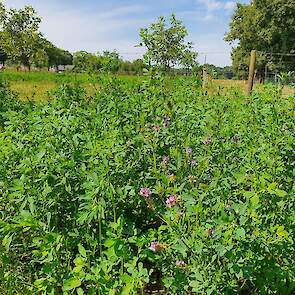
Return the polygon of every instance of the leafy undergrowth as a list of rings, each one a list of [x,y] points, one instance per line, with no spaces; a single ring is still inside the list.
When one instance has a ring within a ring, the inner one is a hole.
[[[282,98],[271,86],[261,94],[248,98],[230,91],[225,95],[204,96],[197,87],[185,80],[178,80],[173,87],[165,87],[161,78],[148,78],[136,84],[114,78],[103,77],[99,91],[90,98],[81,87],[63,86],[51,94],[52,101],[39,103],[19,102],[4,85],[0,85],[0,241],[0,292],[4,294],[144,294],[160,290],[170,294],[291,294],[295,287],[294,210],[294,98]]]

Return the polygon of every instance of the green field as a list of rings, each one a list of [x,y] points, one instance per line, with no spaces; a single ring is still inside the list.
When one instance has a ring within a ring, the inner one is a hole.
[[[18,72],[10,70],[8,71],[0,72],[0,77],[9,83],[12,90],[17,93],[20,99],[25,100],[33,100],[35,101],[46,100],[50,98],[49,92],[64,84],[71,83],[72,85],[76,84],[80,85],[86,90],[88,95],[94,95],[99,88],[101,75],[96,74],[76,73],[58,73],[40,71],[42,72]],[[209,95],[218,92],[226,93],[229,89],[237,91],[244,94],[246,93],[247,81],[235,80],[210,80],[208,84],[208,88],[207,90]],[[123,76],[118,76],[122,81],[139,83],[144,78],[139,76],[131,76],[121,75]],[[282,89],[282,96],[287,97],[295,94],[295,88],[285,86]],[[185,79],[189,81],[195,86],[200,85],[200,81],[196,78],[188,77]],[[175,80],[182,80],[182,77],[166,78],[166,84],[173,84]],[[257,92],[264,92],[264,86],[257,83],[254,87]]]
[[[75,75],[58,75],[47,73],[2,73],[13,89],[23,83],[46,85],[33,97],[17,96],[3,82],[0,86],[0,294],[148,294],[152,292],[170,294],[293,294],[295,287],[295,249],[294,178],[295,174],[294,135],[294,96],[282,96],[281,88],[270,85],[262,86],[250,97],[246,97],[241,89],[213,83],[208,89],[202,89],[197,78],[127,77]]]
[[[88,94],[94,94],[98,87],[101,76],[96,74],[70,73],[72,72],[60,73],[48,72],[44,71],[36,72],[19,72],[12,70],[0,72],[0,78],[10,84],[10,88],[18,95],[20,99],[25,100],[45,100],[50,98],[50,93],[48,96],[48,92],[57,88],[62,85],[71,83],[73,85],[78,84],[82,86],[86,89]],[[139,79],[135,76],[123,76],[122,79],[128,81],[135,81]]]

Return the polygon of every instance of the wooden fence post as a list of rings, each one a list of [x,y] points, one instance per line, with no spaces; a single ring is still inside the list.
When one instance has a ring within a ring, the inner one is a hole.
[[[252,92],[254,80],[255,69],[256,57],[256,50],[252,50],[251,53],[250,63],[249,68],[248,87],[247,88],[247,95],[250,96]]]
[[[203,68],[202,78],[203,76],[203,83],[202,87],[205,89],[207,87],[208,77],[207,68],[205,65]]]
[[[203,89],[205,89],[207,86],[208,75],[207,70],[207,55],[205,55],[204,59],[204,63],[203,67],[202,76],[203,83],[202,84]]]

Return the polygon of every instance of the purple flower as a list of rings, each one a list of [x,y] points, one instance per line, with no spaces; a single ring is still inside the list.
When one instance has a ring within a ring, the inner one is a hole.
[[[163,247],[159,242],[155,240],[155,241],[152,242],[150,247],[149,249],[156,253],[162,250],[163,248]]]
[[[196,160],[192,160],[191,163],[192,168],[193,167],[196,166],[197,162]]]
[[[162,165],[166,168],[169,162],[169,156],[164,156],[162,160]]]
[[[163,121],[163,128],[165,128],[165,129],[169,128],[170,122],[170,118],[168,116],[164,116]]]
[[[141,196],[145,198],[149,198],[152,194],[151,190],[148,188],[141,188],[139,193],[140,195]]]
[[[186,153],[188,156],[192,154],[193,150],[192,152],[192,148],[188,147],[186,149]]]
[[[167,207],[172,208],[176,205],[177,201],[177,197],[173,195],[171,195],[166,201]]]
[[[176,262],[176,266],[182,268],[180,267],[185,267],[186,265],[186,263],[182,260],[177,260]]]
[[[207,139],[203,140],[203,144],[207,145],[211,144],[212,140],[211,136],[210,135]]]
[[[154,125],[153,128],[154,131],[159,132],[160,130],[160,126],[158,125]]]
[[[239,140],[237,135],[234,135],[232,138],[232,142],[236,144],[238,143],[238,139]]]

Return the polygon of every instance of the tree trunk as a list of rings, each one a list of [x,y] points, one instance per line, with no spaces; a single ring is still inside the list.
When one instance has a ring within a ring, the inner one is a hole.
[[[31,70],[31,65],[28,57],[26,56],[24,57],[23,58],[23,63],[22,61],[23,66],[29,70],[30,72]]]

